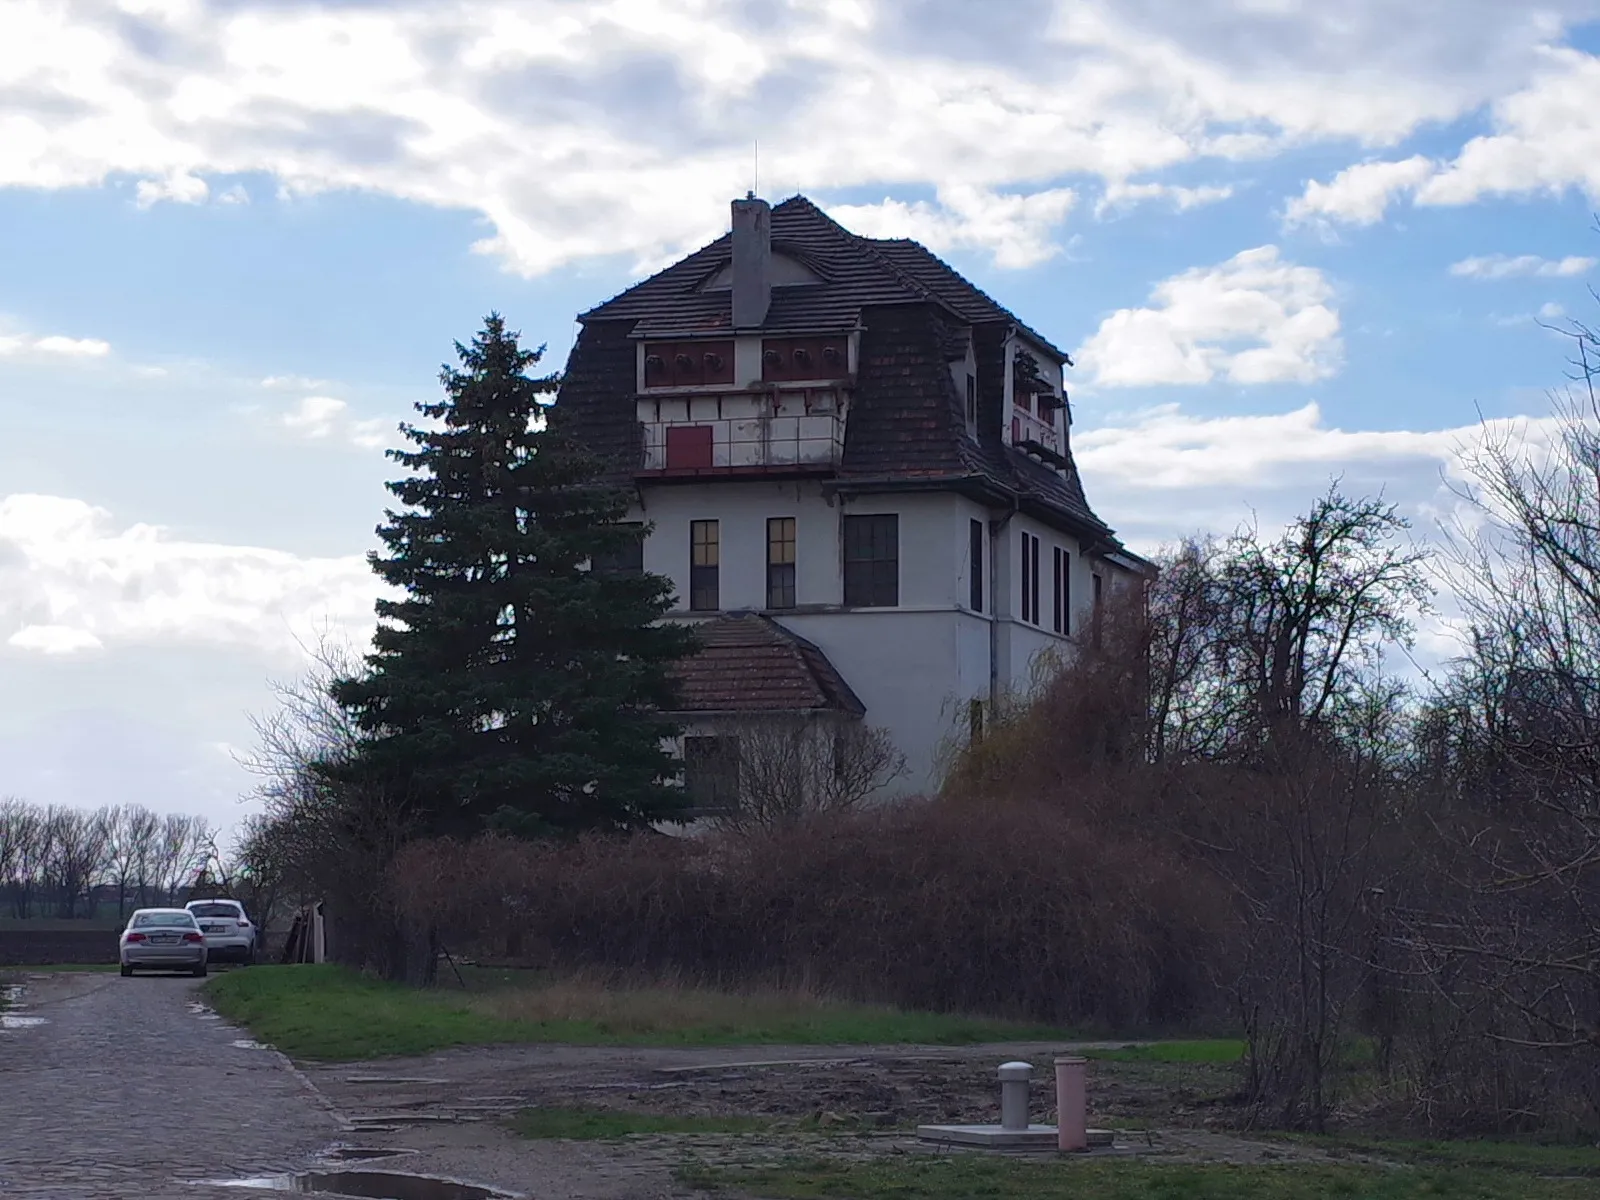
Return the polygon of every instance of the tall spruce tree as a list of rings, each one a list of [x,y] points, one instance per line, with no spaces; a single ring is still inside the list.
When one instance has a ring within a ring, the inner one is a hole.
[[[671,605],[671,583],[663,577],[591,568],[625,554],[648,530],[626,523],[627,493],[600,483],[600,463],[544,419],[558,376],[530,377],[544,350],[524,350],[496,313],[469,346],[456,345],[461,368],[442,368],[443,401],[416,406],[442,428],[401,427],[414,449],[388,452],[413,474],[387,486],[405,507],[377,530],[388,551],[368,556],[375,573],[405,596],[378,601],[379,626],[364,674],[334,684],[334,698],[351,709],[370,739],[352,770],[408,798],[427,833],[469,833],[493,826],[524,834],[634,827],[671,816],[682,806],[682,790],[662,783],[673,768],[661,740],[674,732],[666,716],[676,697],[670,666],[694,647],[690,630],[657,621]]]

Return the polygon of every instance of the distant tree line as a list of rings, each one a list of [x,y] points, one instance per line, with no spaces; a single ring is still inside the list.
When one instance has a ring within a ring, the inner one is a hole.
[[[95,810],[33,804],[15,797],[0,801],[0,911],[17,919],[44,917],[71,919],[122,915],[133,908],[172,904],[217,856],[215,831],[204,818],[179,814],[159,814],[138,805],[105,806]]]

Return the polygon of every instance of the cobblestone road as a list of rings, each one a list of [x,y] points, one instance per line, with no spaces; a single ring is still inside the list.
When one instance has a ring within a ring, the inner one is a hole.
[[[0,1197],[60,1200],[238,1200],[238,1191],[200,1186],[188,1181],[273,1174],[297,1169],[339,1137],[340,1125],[326,1105],[279,1054],[238,1044],[245,1036],[196,1005],[198,981],[168,976],[121,977],[102,973],[55,973],[26,977],[21,1003],[0,1033]]]

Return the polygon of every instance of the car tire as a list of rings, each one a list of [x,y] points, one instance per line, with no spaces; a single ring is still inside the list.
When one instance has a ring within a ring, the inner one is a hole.
[[[125,978],[130,977],[134,974],[133,967],[126,965],[120,965],[120,975]]]
[[[191,971],[194,977],[206,977],[208,973],[208,965],[203,963]]]

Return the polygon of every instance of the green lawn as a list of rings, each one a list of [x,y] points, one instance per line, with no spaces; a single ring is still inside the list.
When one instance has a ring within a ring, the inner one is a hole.
[[[687,988],[603,989],[592,984],[542,980],[522,990],[508,987],[477,995],[443,987],[426,991],[380,982],[332,965],[259,966],[222,975],[208,984],[209,999],[220,1013],[247,1026],[256,1037],[295,1057],[333,1062],[419,1054],[458,1045],[514,1043],[693,1046],[785,1044],[828,1045],[905,1044],[948,1045],[1027,1040],[1072,1040],[1066,1031],[1010,1022],[834,1002],[806,996],[778,994],[740,995]]]
[[[737,1134],[769,1131],[775,1124],[763,1118],[730,1116],[681,1116],[617,1111],[593,1108],[557,1107],[539,1107],[521,1110],[510,1122],[510,1127],[521,1136],[533,1139],[611,1140],[638,1134]]]
[[[1417,1165],[1513,1171],[1541,1175],[1600,1177],[1600,1146],[1466,1139],[1448,1141],[1396,1139],[1348,1135],[1299,1135],[1281,1134],[1276,1137],[1316,1146],[1334,1153],[1343,1151]]]
[[[1083,1057],[1100,1061],[1142,1063],[1227,1065],[1241,1062],[1245,1052],[1245,1041],[1236,1039],[1206,1039],[1196,1040],[1162,1041],[1128,1045],[1111,1048],[1090,1048],[1078,1051]]]
[[[1308,1200],[1578,1200],[1595,1195],[1592,1179],[1546,1179],[1507,1171],[1330,1165],[1177,1165],[1130,1159],[1090,1161],[1034,1160],[963,1155],[908,1156],[856,1163],[828,1160],[796,1160],[754,1168],[714,1168],[693,1164],[678,1169],[679,1181],[703,1191],[726,1191],[767,1200],[1044,1200]]]

